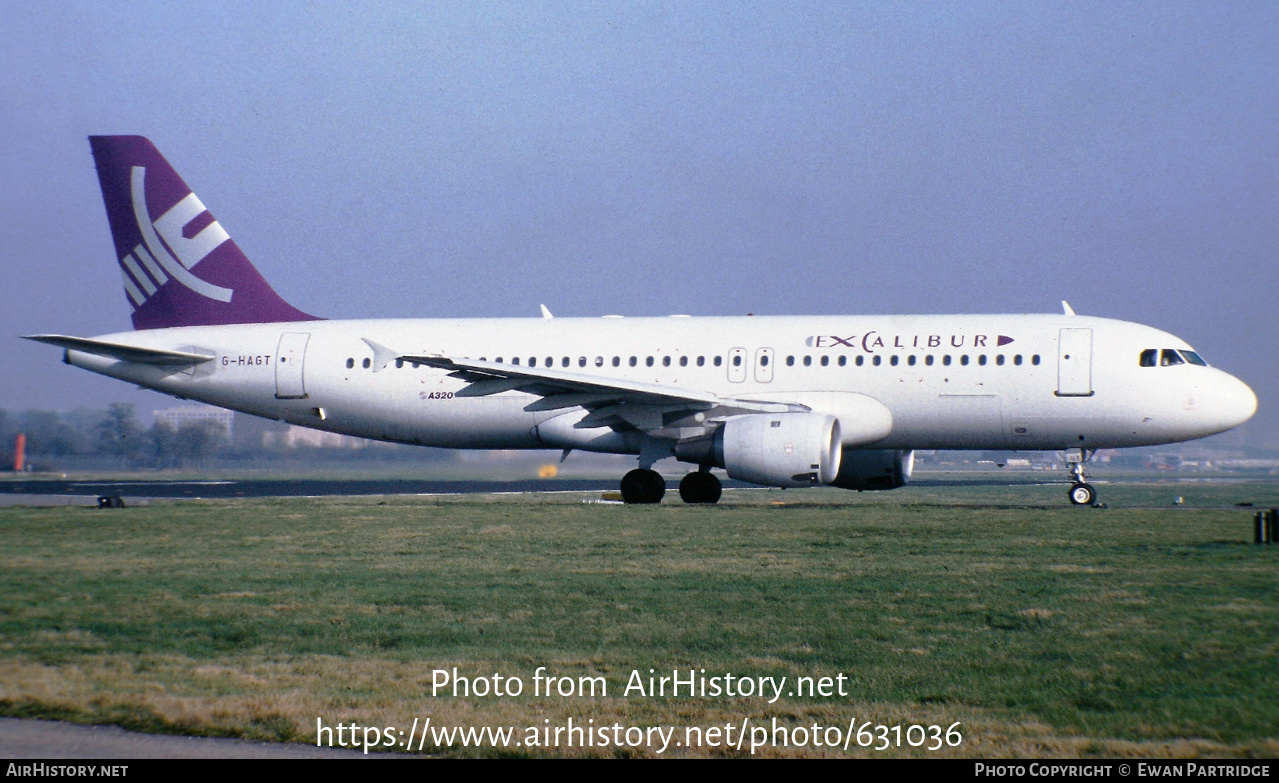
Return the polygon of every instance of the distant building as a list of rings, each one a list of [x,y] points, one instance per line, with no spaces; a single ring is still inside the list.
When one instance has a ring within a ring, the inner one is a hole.
[[[253,451],[267,447],[282,433],[287,431],[290,425],[280,421],[237,412],[234,416],[234,435],[231,441],[232,447],[238,450]]]
[[[153,411],[154,418],[157,423],[164,424],[176,431],[184,425],[198,422],[211,421],[221,426],[228,441],[232,440],[234,412],[213,406],[205,405],[190,405]]]
[[[361,449],[367,447],[371,441],[360,438],[320,431],[279,421],[237,412],[235,416],[236,437],[232,442],[236,448],[249,450],[268,449],[322,448],[327,449]]]
[[[361,449],[367,447],[369,440],[297,426],[291,424],[286,430],[263,433],[263,446],[292,449],[300,447],[334,449]]]

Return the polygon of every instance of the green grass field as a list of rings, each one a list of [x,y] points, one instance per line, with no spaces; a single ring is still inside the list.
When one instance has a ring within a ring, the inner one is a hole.
[[[718,507],[601,505],[576,494],[159,502],[120,510],[0,508],[4,563],[0,593],[0,714],[116,724],[153,731],[315,742],[316,719],[407,727],[416,718],[470,726],[594,720],[598,724],[704,726],[744,720],[799,725],[962,723],[963,743],[936,756],[1279,756],[1279,546],[1252,545],[1252,508],[1279,506],[1279,484],[1262,482],[1101,485],[1105,509],[1068,508],[1062,485],[910,487],[891,493],[733,491]],[[847,675],[846,697],[654,698],[621,695],[632,669],[782,677]],[[466,676],[519,675],[527,687],[522,697],[431,697],[432,671],[455,666]],[[606,677],[608,697],[530,695],[538,665],[558,675]],[[919,748],[842,749],[766,748],[764,755],[935,755]],[[428,748],[428,752],[458,755],[615,754],[609,750]]]

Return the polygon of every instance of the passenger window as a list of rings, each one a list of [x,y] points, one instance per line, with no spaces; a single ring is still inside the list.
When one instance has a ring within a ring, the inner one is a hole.
[[[404,364],[404,360],[396,358],[396,368],[399,369],[403,368]]]
[[[1032,355],[1032,365],[1039,365],[1041,359],[1040,355]]]
[[[847,357],[844,355],[840,355],[837,362],[840,367],[846,366],[847,361]]]
[[[1171,366],[1185,363],[1177,351],[1170,349],[1163,349],[1161,355],[1161,366]]]
[[[722,362],[723,360],[722,356],[716,356],[714,358],[713,363],[716,368],[722,366]]]
[[[786,366],[794,366],[795,362],[795,356],[788,356],[786,360]]]
[[[530,357],[528,363],[529,367],[536,367],[537,362],[536,357]]]
[[[969,359],[968,355],[961,355],[960,360],[960,364],[963,366],[967,366],[969,363]]]
[[[742,357],[739,355],[735,355],[732,359],[734,368],[735,367],[741,366],[742,362]]]
[[[562,367],[569,367],[571,362],[570,357],[564,356],[566,357],[562,357]]]
[[[519,365],[520,361],[519,357],[513,357],[512,360],[512,364],[515,365]]]
[[[760,357],[760,363],[761,367],[767,367],[769,363],[769,358],[766,354]]]
[[[665,367],[669,367],[671,364],[671,356],[664,356],[662,360],[662,365]]]
[[[1200,366],[1208,366],[1206,361],[1201,358],[1196,352],[1188,350],[1181,350],[1180,353],[1189,363]]]
[[[912,355],[908,356],[907,363],[910,366],[915,366],[917,362],[917,356],[912,354]]]
[[[1001,354],[996,356],[996,365],[1002,366],[1005,362],[1005,356]]]
[[[1157,366],[1157,349],[1148,349],[1142,351],[1139,358],[1139,366],[1144,367],[1153,367]]]
[[[979,355],[978,360],[978,365],[983,366],[987,364],[987,359],[986,355]]]
[[[554,364],[554,358],[548,356],[545,360],[545,366],[549,368],[553,368]]]
[[[1019,354],[1014,356],[1013,360],[1013,364],[1019,366],[1023,363],[1023,356]]]
[[[597,356],[595,359],[595,367],[602,367],[604,364],[604,358],[601,356]]]
[[[861,355],[857,355],[855,362],[856,366],[860,367],[864,365],[865,357]]]
[[[612,359],[612,367],[620,367],[620,357],[614,356]]]
[[[811,366],[812,361],[811,360],[811,356],[803,356],[802,364],[806,367]]]
[[[925,355],[925,366],[932,366],[934,363],[934,359],[933,355]]]
[[[890,365],[895,366],[899,365],[899,356],[895,355],[890,358]]]
[[[633,367],[637,366],[637,357],[631,356],[628,361],[629,367]]]
[[[587,357],[581,356],[578,360],[578,367],[585,367],[587,363]]]
[[[371,368],[371,360],[368,358],[364,358],[362,362],[362,367],[366,369]]]
[[[652,367],[654,364],[654,359],[652,356],[648,356],[645,361],[646,367]]]
[[[686,367],[688,364],[688,356],[681,356],[678,364],[682,367]],[[765,362],[766,364],[766,357]]]
[[[882,357],[878,355],[875,355],[872,360],[872,364],[875,366],[880,366],[882,362]]]
[[[354,365],[354,359],[349,357],[346,361],[346,365],[347,369],[353,369]]]
[[[829,356],[823,355],[820,360],[820,364],[824,367],[829,365]]]
[[[705,362],[705,356],[698,356],[696,362],[697,366],[700,367],[704,366]]]
[[[951,363],[951,355],[944,355],[942,359],[942,364],[948,367]]]

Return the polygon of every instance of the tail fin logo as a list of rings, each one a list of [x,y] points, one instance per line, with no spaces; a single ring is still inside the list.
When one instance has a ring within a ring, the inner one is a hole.
[[[152,221],[146,203],[145,189],[146,167],[132,166],[131,171],[131,200],[134,216],[143,241],[121,259],[126,292],[136,306],[140,306],[171,279],[207,298],[223,302],[231,302],[233,290],[212,284],[195,275],[189,270],[229,239],[229,235],[212,216],[194,193],[190,193],[157,219]],[[202,224],[201,216],[207,216],[207,224]]]

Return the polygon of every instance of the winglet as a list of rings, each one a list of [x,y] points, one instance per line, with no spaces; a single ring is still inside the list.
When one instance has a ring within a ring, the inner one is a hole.
[[[547,307],[543,304],[539,305],[543,319],[551,319],[554,317]]]
[[[1070,316],[1074,316],[1077,314],[1075,312],[1066,300],[1061,301],[1062,306],[1064,315]]]

